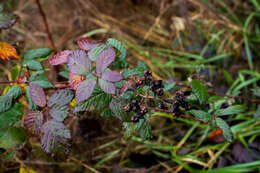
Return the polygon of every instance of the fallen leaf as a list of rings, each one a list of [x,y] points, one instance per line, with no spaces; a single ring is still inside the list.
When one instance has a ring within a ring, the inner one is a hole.
[[[9,60],[11,58],[19,59],[19,60],[21,59],[19,55],[18,57],[16,50],[11,44],[4,42],[0,42],[0,59],[6,60],[4,59]]]

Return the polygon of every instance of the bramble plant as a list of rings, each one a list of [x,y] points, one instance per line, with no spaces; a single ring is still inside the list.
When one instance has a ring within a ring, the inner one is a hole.
[[[214,92],[208,91],[206,86],[199,76],[195,75],[190,78],[190,83],[186,84],[157,79],[153,77],[152,73],[144,63],[138,62],[137,68],[129,69],[126,59],[126,50],[121,42],[113,38],[108,39],[106,42],[98,41],[88,38],[80,38],[77,43],[80,49],[74,50],[65,50],[51,56],[52,49],[48,48],[33,49],[26,52],[23,57],[21,64],[22,68],[15,68],[13,78],[14,81],[2,82],[8,84],[0,98],[0,148],[7,149],[19,149],[23,147],[27,139],[27,134],[39,136],[44,150],[48,153],[54,153],[61,150],[68,152],[70,144],[71,136],[70,130],[64,125],[64,120],[69,116],[80,116],[85,112],[93,111],[105,118],[117,118],[122,121],[124,130],[127,136],[132,135],[139,131],[141,138],[151,138],[151,133],[150,120],[152,112],[160,112],[169,114],[173,116],[180,117],[193,120],[210,125],[211,128],[217,128],[221,129],[225,138],[228,142],[232,141],[233,135],[228,124],[220,117],[226,115],[237,114],[245,111],[245,107],[241,105],[233,105],[227,102],[226,97],[216,96]],[[68,79],[68,82],[60,82],[53,84],[48,80],[45,74],[46,70],[40,63],[48,58],[51,65],[64,65],[64,70],[58,74]],[[27,103],[21,103],[19,98],[25,96],[27,99]]]

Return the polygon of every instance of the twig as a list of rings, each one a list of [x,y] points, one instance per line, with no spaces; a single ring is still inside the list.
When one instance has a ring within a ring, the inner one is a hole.
[[[48,22],[45,14],[43,10],[39,0],[35,0],[36,3],[38,7],[40,15],[41,15],[45,28],[45,30],[47,34],[48,38],[52,48],[53,48],[54,51],[58,50],[57,49],[52,38],[52,36],[50,32]]]

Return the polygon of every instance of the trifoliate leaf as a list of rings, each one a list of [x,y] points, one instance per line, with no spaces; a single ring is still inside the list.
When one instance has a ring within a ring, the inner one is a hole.
[[[99,79],[98,82],[99,85],[104,92],[110,94],[115,94],[116,90],[116,88],[114,84],[110,82],[106,81],[102,79]]]
[[[119,72],[115,71],[106,71],[108,72],[104,72],[102,75],[102,79],[110,82],[117,82],[122,80],[123,78]]]
[[[52,65],[57,65],[62,64],[67,62],[68,56],[71,52],[72,53],[73,52],[69,50],[66,50],[59,52],[51,57],[49,60],[49,63]]]
[[[97,73],[101,73],[115,60],[115,56],[116,56],[115,52],[113,48],[109,48],[101,52],[98,56],[96,63],[96,71]]]
[[[216,124],[221,130],[222,128],[224,138],[229,142],[232,142],[233,136],[233,135],[230,128],[226,122],[224,120],[220,118],[216,118]]]
[[[33,102],[37,105],[41,107],[44,107],[46,104],[46,96],[43,90],[38,84],[31,82],[29,84],[30,89],[29,87],[29,90],[30,96]]]
[[[53,50],[50,48],[40,48],[38,49],[32,49],[27,51],[24,55],[24,59],[32,59],[30,60],[40,58],[45,58],[51,54]]]
[[[206,87],[204,86],[200,80],[194,80],[191,82],[191,86],[192,90],[198,99],[199,99],[200,103],[203,103],[207,101],[209,97]]]
[[[68,55],[68,67],[70,72],[74,74],[80,74],[78,75],[85,74],[86,74],[91,71],[91,62],[86,53],[82,50],[76,50],[74,51]]]
[[[73,90],[66,89],[61,89],[63,90],[59,90],[53,94],[50,98],[48,102],[48,106],[50,107],[54,105],[54,104],[57,105],[62,106],[67,104],[71,102],[70,101],[73,99],[74,95],[75,94],[71,91]]]
[[[76,91],[76,95],[77,103],[79,103],[83,101],[88,99],[91,95],[93,91],[96,84],[96,81],[94,80],[86,79],[86,80],[81,82]]]
[[[30,111],[32,112],[28,112],[24,120],[24,124],[25,128],[31,132],[33,133],[31,134],[39,135],[41,131],[42,126],[44,122],[44,116],[42,112],[38,111]]]

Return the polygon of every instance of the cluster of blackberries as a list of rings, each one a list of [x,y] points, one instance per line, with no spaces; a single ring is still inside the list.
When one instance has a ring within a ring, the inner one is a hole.
[[[162,96],[164,95],[164,91],[163,90],[164,86],[162,80],[155,80],[149,83],[151,84],[149,86],[152,91],[155,95]]]
[[[165,99],[164,101],[172,104],[170,108],[170,111],[174,113],[177,116],[181,114],[181,112],[180,107],[181,107],[186,110],[189,110],[190,108],[190,107],[186,98],[183,92],[179,91],[175,94],[177,95],[172,99]]]
[[[135,112],[135,115],[130,119],[134,122],[138,122],[140,120],[138,119],[143,119],[145,115],[148,111],[147,108],[146,108],[143,106],[141,106],[139,101],[135,99],[133,99],[130,104],[128,104],[124,107],[124,111],[127,112],[131,112],[131,111]]]

